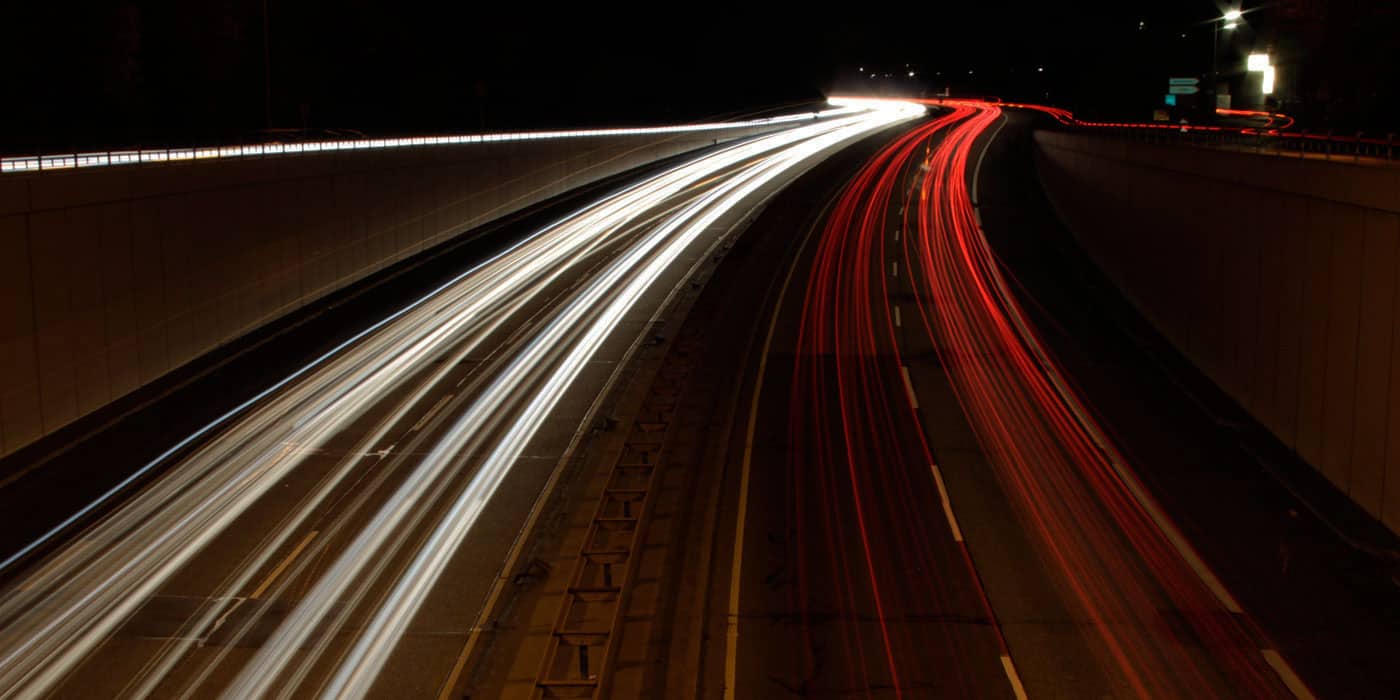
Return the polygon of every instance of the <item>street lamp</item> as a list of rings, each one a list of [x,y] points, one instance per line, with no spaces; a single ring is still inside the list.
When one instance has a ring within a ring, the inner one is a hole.
[[[1212,22],[1213,29],[1212,58],[1211,99],[1217,103],[1210,106],[1211,111],[1218,107],[1218,85],[1219,81],[1218,62],[1218,55],[1219,33],[1222,23],[1227,32],[1236,29],[1239,21],[1242,17],[1242,12],[1238,9],[1232,9],[1227,11],[1218,19]]]

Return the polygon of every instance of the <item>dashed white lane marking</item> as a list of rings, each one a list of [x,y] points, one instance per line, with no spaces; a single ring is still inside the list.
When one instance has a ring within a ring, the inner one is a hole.
[[[891,265],[892,272],[892,276],[896,278],[898,277],[898,262],[892,262]]]
[[[893,236],[894,242],[898,242],[900,234],[900,228],[895,228],[893,232]]]
[[[1296,674],[1291,667],[1275,649],[1262,649],[1261,653],[1268,664],[1280,677],[1290,692],[1300,700],[1315,700],[1315,696],[1301,679]]]
[[[955,541],[962,542],[963,538],[961,531],[951,506],[950,498],[945,486],[940,470],[936,464],[930,464],[939,494],[943,510]]]
[[[901,327],[902,324],[901,319],[901,315],[899,306],[893,306],[893,315],[894,325],[897,327]]]
[[[1007,654],[1000,657],[1003,668],[1008,678],[1015,696],[1017,700],[1028,700],[1027,694],[1011,659]]]
[[[901,366],[901,373],[908,398],[912,407],[916,409],[920,408],[915,394],[908,368],[907,366]]]
[[[455,394],[449,393],[441,399],[411,428],[410,432],[416,432],[429,422]]]

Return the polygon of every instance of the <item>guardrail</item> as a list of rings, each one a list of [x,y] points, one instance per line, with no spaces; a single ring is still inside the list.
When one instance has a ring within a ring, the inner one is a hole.
[[[860,105],[839,105],[830,109],[780,116],[729,122],[716,122],[654,127],[617,128],[429,136],[394,138],[376,138],[286,143],[267,143],[181,148],[135,149],[0,158],[0,173],[32,172],[133,164],[162,163],[178,161],[256,157],[264,156],[410,147],[537,141],[570,138],[669,134],[757,127],[839,116],[866,109]]]
[[[1078,120],[1069,110],[1041,105],[1003,102],[1003,106],[1039,111],[1053,118],[1069,131],[1104,133],[1116,131],[1136,140],[1154,143],[1205,146],[1262,154],[1301,158],[1348,159],[1358,163],[1363,159],[1389,161],[1400,160],[1400,152],[1396,148],[1396,134],[1390,133],[1384,138],[1368,137],[1360,131],[1350,135],[1338,135],[1333,131],[1310,133],[1306,130],[1287,131],[1294,123],[1293,118],[1285,114],[1253,110],[1218,109],[1216,113],[1223,117],[1250,118],[1262,120],[1264,124],[1257,126],[1197,125],[1166,122],[1095,122]]]
[[[1179,125],[1164,125],[1159,128],[1134,125],[1121,128],[1120,132],[1133,140],[1166,144],[1181,144],[1225,149],[1274,156],[1359,162],[1400,160],[1395,134],[1389,134],[1384,138],[1367,137],[1361,133],[1342,137],[1331,132],[1324,133],[1263,131],[1251,129],[1232,129],[1221,127],[1188,126],[1185,130]],[[1077,126],[1070,129],[1076,131],[1101,131],[1101,127]]]

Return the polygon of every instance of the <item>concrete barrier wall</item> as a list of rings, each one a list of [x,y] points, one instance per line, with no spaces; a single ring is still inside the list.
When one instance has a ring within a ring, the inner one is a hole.
[[[8,454],[125,395],[221,345],[366,276],[471,229],[565,191],[647,163],[722,141],[770,131],[775,127],[752,127],[674,135],[637,135],[308,154],[0,176],[0,455]]]
[[[1052,203],[1087,251],[1144,315],[1206,374],[1284,442],[1391,529],[1400,532],[1400,254],[1400,169],[1139,143],[1109,136],[1036,132],[1037,167]]]

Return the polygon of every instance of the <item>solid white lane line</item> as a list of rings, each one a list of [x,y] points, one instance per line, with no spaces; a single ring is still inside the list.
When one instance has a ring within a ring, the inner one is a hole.
[[[914,409],[919,409],[919,404],[912,383],[908,368],[909,367],[901,365],[901,373],[909,402]]]
[[[1300,700],[1315,700],[1315,696],[1277,651],[1273,649],[1262,649],[1261,653],[1268,664],[1280,677],[1290,692]]]
[[[285,570],[300,554],[318,534],[318,530],[311,530],[296,546],[268,575],[248,598],[258,600]]]
[[[763,345],[759,355],[760,359],[750,404],[740,473],[739,494],[726,623],[725,662],[723,700],[735,700],[739,627],[739,598],[743,558],[744,540],[753,449],[759,405],[767,367],[769,354],[787,292],[803,254],[820,224],[836,201],[829,200],[807,231],[797,252],[794,264],[790,266],[778,293]]]
[[[963,537],[961,531],[951,506],[951,502],[942,477],[940,468],[935,464],[930,464],[933,473],[943,509],[954,539],[958,542],[963,542]]]
[[[1028,700],[1028,696],[1016,670],[1011,658],[1007,655],[1002,655],[1000,658],[1004,670],[1011,685],[1014,694],[1017,700]]]
[[[974,207],[978,207],[980,203],[979,192],[980,172],[984,158],[991,145],[1007,122],[1009,117],[1007,113],[1003,112],[1000,118],[1000,122],[996,128],[990,135],[980,152],[975,165],[972,178],[972,186],[970,200]],[[981,226],[980,217],[977,224]]]

